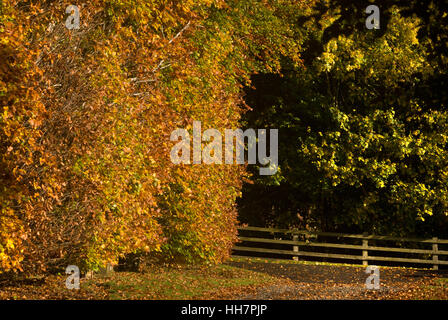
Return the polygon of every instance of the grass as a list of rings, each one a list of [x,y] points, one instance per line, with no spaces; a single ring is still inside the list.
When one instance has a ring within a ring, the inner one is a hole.
[[[298,261],[290,259],[272,258],[261,258],[253,257],[237,256],[233,255],[230,261],[253,262],[267,263],[282,264],[296,264],[315,265],[338,266],[343,266],[361,268],[366,268],[366,266],[360,264],[338,263],[313,261],[298,260]],[[394,269],[392,268],[401,269],[419,270],[423,269],[427,270],[427,268],[406,267],[398,266],[380,266],[380,268],[386,269]]]
[[[94,299],[103,300],[146,299],[150,300],[219,299],[223,297],[230,300],[264,286],[278,285],[286,283],[284,279],[270,275],[268,273],[249,270],[226,264],[203,267],[188,267],[150,266],[143,272],[116,272],[106,275],[97,275],[91,279],[81,279],[80,290],[68,290],[65,286],[66,275],[50,275],[42,278],[7,284],[0,287],[0,299]],[[448,278],[436,278],[429,281],[413,284],[413,291],[402,298],[406,299],[447,299],[448,285]],[[345,265],[328,263],[258,258],[232,257],[232,261],[243,261],[247,263],[265,263],[274,264],[281,263],[319,265],[330,265],[338,267]],[[353,267],[366,267],[359,265],[347,265]],[[326,284],[322,284],[323,288],[327,287]]]
[[[223,264],[214,266],[200,267],[183,267],[151,266],[144,272],[114,272],[107,275],[97,275],[90,279],[81,278],[80,290],[68,290],[65,286],[66,275],[48,275],[41,284],[11,283],[0,288],[0,299],[107,299],[118,300],[127,299],[168,300],[199,299],[210,299],[217,295],[226,294],[230,297],[249,287],[264,285],[269,285],[279,279],[266,274]]]
[[[227,289],[238,290],[239,288],[253,285],[266,284],[274,281],[277,279],[268,275],[252,271],[246,270],[226,265],[220,265],[203,268],[188,268],[158,267],[145,273],[121,272],[114,273],[109,276],[86,281],[82,284],[84,290],[93,291],[97,291],[99,287],[106,291],[108,298],[113,299],[163,299],[167,300],[176,299],[191,299],[200,298],[217,291],[221,291]]]
[[[358,264],[336,263],[327,262],[311,261],[298,260],[298,261],[290,259],[272,258],[260,258],[254,257],[236,256],[232,256],[231,261],[250,262],[268,263],[281,264],[294,264],[317,265],[322,265],[339,266],[343,266],[356,267],[365,268],[366,266]]]

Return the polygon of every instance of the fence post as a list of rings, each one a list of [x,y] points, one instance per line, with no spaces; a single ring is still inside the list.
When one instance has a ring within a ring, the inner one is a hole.
[[[438,248],[438,244],[437,242],[438,238],[437,237],[433,237],[433,241],[436,241],[436,242],[432,244],[432,251],[433,249],[432,259],[434,263],[433,268],[433,270],[438,270],[438,254],[437,256]]]
[[[368,264],[368,259],[367,261],[368,255],[368,239],[363,239],[362,242],[363,251],[362,252],[362,262],[363,266],[367,266]],[[365,238],[368,234],[367,233],[363,233],[363,235]]]
[[[297,234],[293,234],[293,241],[298,241],[298,236]],[[295,245],[293,247],[293,251],[296,252],[298,252],[299,251],[299,247]],[[299,259],[299,257],[297,256],[293,256],[293,260],[296,261],[300,260]]]

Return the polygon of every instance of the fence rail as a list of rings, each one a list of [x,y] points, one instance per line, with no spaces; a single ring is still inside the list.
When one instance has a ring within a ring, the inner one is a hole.
[[[432,265],[433,270],[437,270],[440,265],[448,265],[448,260],[440,260],[439,256],[448,256],[448,250],[439,250],[439,245],[448,245],[448,240],[438,238],[434,237],[430,239],[404,238],[385,236],[361,234],[351,234],[324,232],[312,232],[304,230],[251,227],[239,227],[239,238],[240,242],[257,244],[254,246],[243,246],[239,244],[232,248],[237,251],[263,253],[293,256],[296,261],[300,257],[312,257],[362,261],[363,265],[368,265],[370,261],[407,263]],[[426,245],[431,245],[431,249],[422,249],[372,245],[372,241],[377,242],[391,241],[399,243],[418,243]],[[371,252],[381,252],[425,255],[428,259],[421,258],[395,257],[376,255],[370,255]],[[345,239],[360,240],[360,244],[351,244],[316,241],[320,237],[336,238],[338,240]],[[319,252],[319,248],[324,248],[338,250],[350,250],[359,251],[359,255],[354,254]],[[265,247],[279,245],[288,246],[291,250]],[[249,232],[256,233],[256,236],[241,236],[241,233]],[[283,235],[282,239],[272,238],[276,234]],[[299,250],[300,248],[313,248],[314,251]],[[307,239],[304,241],[299,241],[299,235]],[[266,233],[270,234],[271,238],[268,238]],[[285,241],[284,237],[289,237]]]

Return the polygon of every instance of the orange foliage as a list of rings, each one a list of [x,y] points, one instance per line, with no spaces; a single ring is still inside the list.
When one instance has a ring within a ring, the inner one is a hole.
[[[50,267],[76,264],[83,268],[94,268],[132,252],[160,252],[167,257],[192,262],[218,262],[227,257],[236,238],[236,214],[234,205],[245,169],[234,165],[205,165],[177,166],[170,162],[170,132],[178,127],[191,128],[192,120],[200,120],[204,127],[220,129],[237,127],[242,111],[241,86],[256,70],[276,70],[280,55],[288,55],[299,63],[297,48],[289,50],[282,42],[292,47],[288,29],[272,31],[269,27],[257,33],[238,2],[217,0],[181,1],[92,0],[80,6],[81,29],[68,30],[65,26],[65,1],[31,1],[25,6],[14,0],[6,0],[0,12],[0,155],[0,270],[44,270]],[[275,12],[271,5],[255,2],[261,11]],[[259,50],[247,45],[251,38]],[[260,62],[263,56],[270,58]]]

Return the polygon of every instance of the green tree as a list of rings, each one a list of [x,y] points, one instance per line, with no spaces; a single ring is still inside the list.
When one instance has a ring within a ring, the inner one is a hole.
[[[254,80],[255,90],[249,90],[247,102],[255,111],[246,118],[249,126],[276,127],[280,129],[279,146],[280,169],[277,176],[255,180],[255,185],[245,185],[245,195],[239,203],[243,221],[284,225],[306,225],[324,230],[406,234],[420,233],[443,234],[446,229],[448,208],[446,170],[447,114],[444,110],[446,96],[426,93],[423,89],[433,83],[434,79],[445,72],[435,60],[431,38],[425,32],[421,32],[423,20],[402,15],[397,7],[388,8],[387,28],[381,32],[364,28],[341,32],[336,36],[329,36],[342,17],[341,8],[336,6],[321,15],[309,16],[302,19],[314,27],[319,22],[322,27],[319,31],[305,26],[302,32],[308,36],[303,54],[306,67],[302,69],[292,68],[288,63],[284,64],[284,78],[262,75]],[[261,219],[250,214],[250,206],[259,206],[263,214]]]

